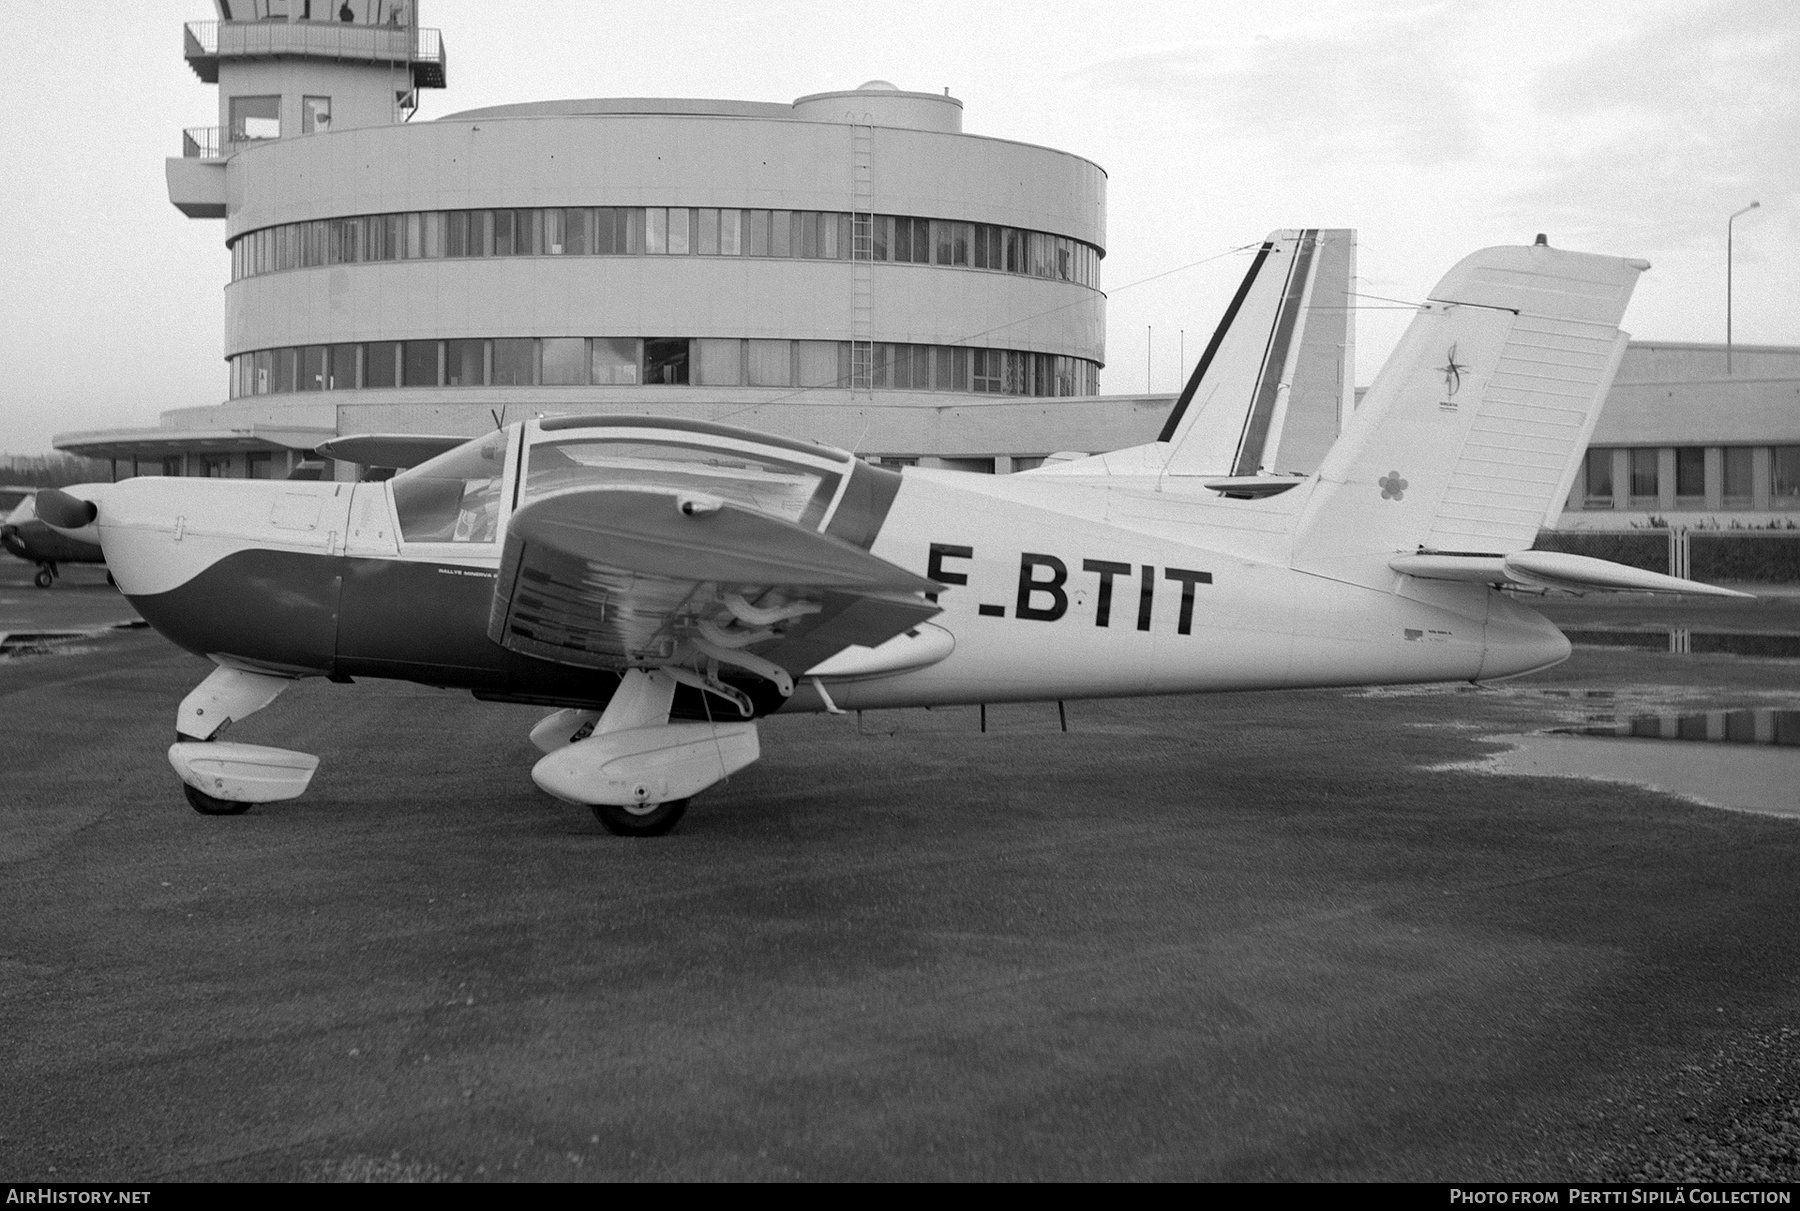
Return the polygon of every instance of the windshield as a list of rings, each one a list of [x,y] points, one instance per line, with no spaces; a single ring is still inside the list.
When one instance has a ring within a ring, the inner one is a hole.
[[[497,539],[508,434],[497,431],[464,444],[400,474],[392,480],[396,510],[403,539],[409,542],[491,543]]]
[[[722,449],[715,445],[659,441],[588,438],[540,442],[532,447],[523,500],[527,501],[563,488],[598,486],[640,486],[701,492],[812,528],[818,527],[837,489],[839,475],[799,463],[750,451]]]

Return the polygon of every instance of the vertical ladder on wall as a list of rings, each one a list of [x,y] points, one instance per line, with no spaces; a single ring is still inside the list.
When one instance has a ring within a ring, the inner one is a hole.
[[[872,391],[874,372],[874,356],[872,316],[872,269],[874,257],[874,229],[872,174],[872,126],[870,115],[866,113],[852,123],[853,147],[853,200],[851,257],[853,272],[853,294],[850,386],[854,394],[866,394]]]

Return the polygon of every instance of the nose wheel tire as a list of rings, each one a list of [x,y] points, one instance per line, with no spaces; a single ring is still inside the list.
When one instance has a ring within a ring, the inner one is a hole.
[[[615,805],[592,805],[592,811],[599,822],[610,832],[618,836],[645,837],[664,835],[674,828],[684,813],[690,800],[684,798],[651,805],[619,806]]]
[[[252,804],[245,802],[238,802],[216,798],[198,790],[187,783],[183,783],[184,792],[188,802],[193,809],[203,815],[214,816],[238,815],[247,811]]]
[[[47,568],[41,568],[34,577],[34,582],[37,587],[41,589],[47,589],[51,587],[54,578],[52,572]]]

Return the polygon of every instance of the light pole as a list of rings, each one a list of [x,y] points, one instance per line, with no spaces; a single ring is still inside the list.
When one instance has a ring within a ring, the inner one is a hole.
[[[1728,377],[1732,375],[1732,255],[1733,227],[1735,219],[1752,210],[1759,208],[1760,201],[1754,201],[1728,217],[1727,264],[1727,294],[1726,337],[1727,373]]]

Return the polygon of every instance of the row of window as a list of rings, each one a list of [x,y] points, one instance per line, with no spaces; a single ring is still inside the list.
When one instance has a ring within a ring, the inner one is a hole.
[[[1084,359],[1011,350],[891,343],[866,345],[871,363],[858,375],[850,342],[721,338],[530,337],[368,342],[265,349],[229,358],[231,397],[358,388],[562,385],[673,385],[785,387],[849,387],[858,377],[874,388],[1046,396],[1097,395],[1099,364]]]
[[[359,216],[279,225],[245,233],[232,242],[232,280],[294,268],[395,260],[510,256],[661,255],[736,256],[846,260],[861,256],[883,263],[910,263],[989,270],[1078,283],[1098,289],[1100,252],[1085,243],[1045,233],[983,224],[901,216],[782,210],[672,207],[575,207],[436,211]]]
[[[1800,446],[1752,447],[1719,447],[1717,460],[1710,471],[1706,447],[1678,447],[1673,450],[1673,484],[1664,484],[1662,452],[1656,448],[1590,448],[1585,454],[1582,499],[1584,509],[1655,508],[1662,506],[1665,486],[1672,487],[1675,503],[1681,507],[1704,507],[1715,494],[1722,507],[1757,508],[1757,463],[1762,450],[1768,450],[1768,507],[1800,507]]]

